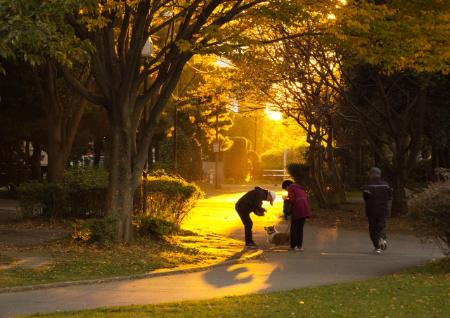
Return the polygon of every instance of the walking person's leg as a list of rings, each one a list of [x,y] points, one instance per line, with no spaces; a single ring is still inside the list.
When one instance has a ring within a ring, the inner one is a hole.
[[[304,249],[303,248],[303,232],[304,226],[306,219],[307,218],[303,218],[299,220],[299,224],[298,229],[299,227],[298,243],[297,245],[300,250]]]
[[[378,238],[379,246],[382,250],[386,250],[387,246],[386,235],[386,218],[384,215],[380,215],[376,217],[375,231]]]
[[[379,249],[379,234],[377,230],[377,224],[376,220],[374,216],[369,216],[368,218],[369,228],[369,232],[370,238],[372,242],[375,249]]]

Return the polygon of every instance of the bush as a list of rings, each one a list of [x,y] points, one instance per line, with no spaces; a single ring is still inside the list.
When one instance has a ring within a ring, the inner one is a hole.
[[[24,217],[33,217],[37,216],[50,217],[56,217],[64,210],[67,203],[67,197],[61,185],[49,183],[42,183],[35,181],[23,183],[17,188],[17,192],[20,202],[20,206]]]
[[[309,185],[310,181],[309,174],[309,166],[305,164],[295,163],[291,163],[287,165],[287,171],[297,184]]]
[[[427,159],[429,160],[422,160],[418,162],[417,163],[412,171],[410,172],[409,177],[412,180],[416,182],[423,183],[427,182],[430,178],[432,169],[432,164],[431,160]]]
[[[107,171],[95,168],[74,168],[68,170],[65,174],[63,182],[59,184],[32,182],[22,183],[17,189],[21,207],[25,217],[41,216],[46,217],[63,217],[84,218],[94,216],[100,216],[104,215],[104,207],[107,185]]]
[[[443,182],[437,182],[429,185],[429,187],[424,191],[416,195],[408,201],[409,205],[410,217],[413,219],[416,232],[422,237],[435,239],[441,247],[444,252],[449,254],[450,250],[450,181]]]
[[[63,184],[66,195],[68,199],[68,205],[67,216],[78,217],[103,216],[105,213],[105,205],[108,182],[108,173],[105,169],[93,168],[79,168],[73,168],[66,171]]]
[[[133,225],[139,234],[144,236],[146,235],[150,235],[161,238],[166,235],[170,235],[180,228],[179,226],[169,221],[152,217],[144,214],[134,215],[133,221]]]
[[[107,218],[97,219],[91,218],[93,219],[81,220],[76,220],[75,222],[71,223],[72,233],[71,235],[73,240],[82,242],[87,243],[103,243],[112,242],[116,240],[116,220],[112,218]]]
[[[151,233],[157,234],[162,231],[165,234],[170,234],[164,229],[168,229],[173,232],[180,224],[203,194],[198,186],[185,180],[179,176],[167,175],[163,172],[159,171],[143,180],[141,187],[136,193],[135,198],[135,214],[134,223],[140,232]],[[160,231],[156,229],[148,229],[153,226],[165,228]],[[169,223],[174,226],[168,226]]]

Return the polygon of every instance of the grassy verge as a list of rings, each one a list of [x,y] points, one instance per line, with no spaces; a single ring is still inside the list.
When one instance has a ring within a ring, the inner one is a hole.
[[[327,227],[340,227],[353,230],[366,230],[368,226],[365,210],[364,203],[358,203],[348,203],[340,205],[338,208],[322,209],[318,208],[314,209],[312,219],[308,221],[315,225]],[[400,216],[393,218],[388,218],[387,223],[387,231],[390,233],[413,234],[415,233],[413,229],[412,222],[407,216]]]
[[[52,314],[48,315],[37,315],[32,317],[163,317],[167,318],[186,317],[281,317],[450,317],[450,262],[448,258],[422,267],[418,267],[402,273],[372,280],[291,291],[235,297],[227,297],[223,299],[204,301],[174,303],[159,305],[135,306]]]
[[[74,244],[67,241],[48,244],[42,246],[21,248],[2,248],[2,255],[1,260],[3,265],[0,269],[0,288],[66,281],[92,279],[126,275],[142,274],[162,269],[171,269],[186,266],[205,266],[219,263],[228,259],[246,256],[242,252],[242,243],[238,241],[214,234],[200,235],[194,233],[183,234],[163,241],[143,240],[128,245],[92,246]],[[15,259],[20,259],[24,261],[31,260],[31,264],[25,265],[16,264]]]

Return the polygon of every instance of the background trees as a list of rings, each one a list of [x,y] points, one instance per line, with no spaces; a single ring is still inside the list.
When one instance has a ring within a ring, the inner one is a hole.
[[[23,117],[16,110],[25,106],[31,116],[24,132],[9,125],[4,134],[15,134],[12,143],[19,150],[22,140],[49,152],[49,181],[60,182],[69,157],[89,148],[98,164],[102,150],[109,171],[108,214],[118,220],[117,234],[120,240],[130,241],[133,197],[144,170],[156,167],[155,158],[160,159],[159,164],[192,179],[201,178],[201,160],[214,158],[213,145],[218,140],[222,151],[230,148],[234,137],[242,171],[233,179],[244,180],[251,169],[248,160],[256,167],[262,157],[262,167],[285,150],[307,143],[307,150],[298,150],[297,162],[304,154],[310,169],[311,187],[320,206],[329,206],[345,200],[345,186],[358,187],[362,182],[364,171],[372,165],[380,165],[395,188],[394,215],[406,212],[405,188],[409,186],[420,161],[431,158],[434,166],[449,165],[448,144],[448,75],[450,38],[448,29],[450,5],[442,1],[358,1],[330,0],[317,2],[244,0],[228,1],[199,0],[191,1],[154,0],[128,1],[21,1],[3,0],[0,4],[0,19],[7,22],[0,30],[0,58],[6,80],[15,77],[11,72],[24,69],[25,78],[17,77],[20,84],[9,91],[10,83],[2,83],[2,114],[14,122]],[[275,111],[282,112],[284,121],[296,122],[297,129],[268,122],[266,117]],[[36,156],[26,159],[27,167],[38,167]],[[21,85],[28,87],[26,99],[13,92],[22,90]],[[46,132],[47,140],[41,139],[41,130]],[[83,121],[82,113],[87,109],[87,116]],[[78,151],[71,151],[74,142]],[[39,107],[32,107],[39,100]]]

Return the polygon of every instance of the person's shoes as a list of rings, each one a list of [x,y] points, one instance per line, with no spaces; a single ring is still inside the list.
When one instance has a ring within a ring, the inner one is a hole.
[[[374,251],[375,254],[381,254],[382,250],[380,248],[376,248]]]
[[[387,243],[385,239],[381,238],[379,238],[378,243],[378,248],[384,251],[387,247]]]
[[[384,239],[382,239],[380,245],[381,250],[385,251],[387,248],[387,241]]]
[[[302,252],[305,250],[301,247],[295,246],[297,247],[291,247],[290,250],[296,252]]]
[[[256,249],[257,247],[257,245],[253,242],[249,243],[248,242],[245,246],[246,249]]]

